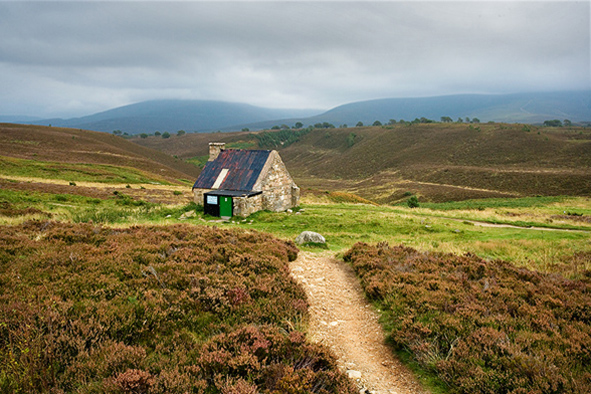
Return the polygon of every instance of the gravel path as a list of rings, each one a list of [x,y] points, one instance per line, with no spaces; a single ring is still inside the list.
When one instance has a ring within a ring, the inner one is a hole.
[[[357,382],[361,393],[384,394],[388,393],[405,394],[428,394],[413,374],[394,357],[390,349],[385,345],[384,334],[378,322],[378,316],[366,299],[352,268],[343,262],[337,260],[328,252],[321,254],[306,252],[300,252],[296,261],[290,263],[292,275],[304,288],[308,296],[311,318],[309,326],[308,335],[312,341],[328,346],[338,358],[339,367]]]

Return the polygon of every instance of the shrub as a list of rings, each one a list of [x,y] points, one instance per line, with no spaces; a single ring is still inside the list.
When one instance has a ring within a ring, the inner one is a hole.
[[[138,227],[119,229],[83,224],[30,221],[18,226],[4,226],[0,235],[0,392],[29,392],[212,393],[253,385],[257,392],[270,392],[288,381],[299,381],[304,389],[324,386],[324,393],[354,393],[346,378],[337,371],[334,359],[321,347],[309,344],[301,333],[292,330],[294,322],[307,319],[307,304],[304,292],[289,275],[287,262],[296,258],[297,250],[293,243],[277,240],[266,234],[185,225]]]
[[[419,201],[418,203],[418,198],[414,195],[407,200],[407,203],[408,207],[412,208],[416,208],[420,206]]]
[[[267,148],[286,147],[299,140],[303,136],[309,133],[309,129],[294,130],[290,130],[286,129],[280,130],[279,126],[275,129],[271,130],[279,130],[277,131],[267,132],[267,131],[260,133],[254,135],[258,145],[261,148]]]
[[[355,143],[356,135],[355,133],[349,133],[349,135],[347,137],[346,143],[348,148],[352,147]]]
[[[431,371],[448,385],[451,393],[591,393],[591,282],[588,274],[585,280],[569,280],[557,275],[547,275],[515,267],[503,261],[485,261],[473,255],[456,256],[451,254],[425,253],[401,246],[389,248],[386,243],[375,246],[359,243],[345,254],[345,260],[352,263],[369,298],[377,302],[386,315],[384,321],[388,329],[389,342],[398,350],[409,353],[425,370]]]

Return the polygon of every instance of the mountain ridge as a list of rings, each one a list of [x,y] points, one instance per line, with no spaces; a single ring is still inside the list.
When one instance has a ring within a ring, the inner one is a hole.
[[[248,104],[206,100],[151,100],[115,108],[79,118],[34,120],[26,119],[19,123],[65,127],[110,132],[117,129],[130,134],[134,134],[184,130],[188,132],[236,131],[244,129],[259,130],[281,125],[294,126],[298,121],[306,126],[326,122],[337,126],[344,125],[353,126],[360,122],[367,125],[377,121],[386,123],[393,119],[410,121],[416,118],[425,118],[438,121],[443,117],[454,119],[477,118],[483,122],[493,121],[498,122],[535,124],[554,119],[568,119],[574,122],[591,122],[591,90],[573,91],[504,94],[500,95],[480,94],[464,94],[411,98],[386,98],[347,103],[325,111],[310,109],[278,109],[258,107]]]
[[[359,122],[369,126],[376,120],[386,124],[390,119],[411,121],[423,117],[436,121],[446,116],[455,120],[475,117],[484,122],[526,123],[531,124],[542,123],[546,120],[557,119],[561,120],[568,119],[575,122],[591,122],[591,90],[580,91],[504,94],[505,95],[464,94],[415,98],[384,98],[344,104],[318,115],[305,119],[306,125],[327,122],[337,126],[343,125],[354,126]],[[262,129],[272,127],[268,121],[244,126],[255,129]],[[282,123],[298,121],[305,122],[301,119],[288,119]]]
[[[132,134],[147,133],[184,130],[188,132],[210,132],[240,123],[262,121],[286,117],[302,116],[307,117],[322,111],[310,109],[278,109],[258,107],[248,104],[209,100],[150,100],[115,108],[79,118],[63,119],[57,118],[41,120],[27,123],[38,125],[49,125],[107,132],[118,130]]]

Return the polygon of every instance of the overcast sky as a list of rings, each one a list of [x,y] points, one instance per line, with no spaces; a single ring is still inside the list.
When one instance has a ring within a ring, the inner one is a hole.
[[[590,46],[590,2],[505,1],[477,2],[421,1],[337,2],[38,2],[0,0],[0,115],[64,116],[80,116],[144,100],[166,98],[223,100],[276,108],[313,108],[328,109],[344,103],[378,98],[431,96],[462,93],[501,93],[591,89]]]

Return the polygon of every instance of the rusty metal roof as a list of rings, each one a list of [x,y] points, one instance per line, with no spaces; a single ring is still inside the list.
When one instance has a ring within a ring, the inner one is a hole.
[[[226,176],[221,180],[217,189],[222,190],[228,190],[251,191],[263,168],[268,158],[271,151],[267,150],[250,150],[229,149],[222,150],[216,159],[207,163],[194,185],[193,188],[212,189],[223,170],[228,170]]]

